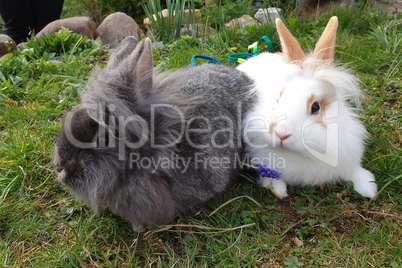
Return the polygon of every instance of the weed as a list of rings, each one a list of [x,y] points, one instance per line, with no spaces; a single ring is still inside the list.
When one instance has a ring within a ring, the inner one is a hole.
[[[171,42],[175,39],[179,38],[181,32],[182,24],[186,25],[187,33],[190,33],[190,24],[193,30],[192,32],[194,37],[197,37],[197,33],[195,25],[195,5],[194,0],[191,0],[188,6],[188,17],[185,12],[185,8],[186,0],[166,0],[167,10],[167,15],[165,19],[162,14],[161,0],[148,0],[143,6],[146,14],[151,24],[149,31],[151,35],[154,40],[160,40],[166,42]]]

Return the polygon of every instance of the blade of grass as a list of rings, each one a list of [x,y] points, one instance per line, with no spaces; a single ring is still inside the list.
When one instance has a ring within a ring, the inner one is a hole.
[[[259,207],[261,207],[261,204],[259,203],[254,199],[249,196],[238,196],[226,202],[221,205],[207,216],[210,217],[224,207],[233,202],[240,199],[246,198],[253,202],[254,203]]]

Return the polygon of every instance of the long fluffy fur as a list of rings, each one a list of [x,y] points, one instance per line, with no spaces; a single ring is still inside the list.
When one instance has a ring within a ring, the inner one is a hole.
[[[243,122],[244,130],[243,134],[246,145],[246,149],[252,162],[261,162],[282,173],[282,178],[278,181],[265,178],[260,179],[261,185],[270,189],[280,198],[287,197],[286,184],[318,185],[324,183],[334,183],[340,180],[349,180],[354,182],[355,190],[365,196],[373,198],[377,191],[374,176],[368,171],[361,167],[361,159],[363,155],[367,133],[363,125],[359,120],[351,103],[359,105],[361,93],[358,84],[358,80],[345,69],[335,66],[331,60],[323,60],[314,54],[299,60],[288,62],[292,56],[264,53],[245,62],[237,68],[242,71],[255,81],[256,86],[254,91],[257,96],[254,106],[246,116]],[[310,114],[309,99],[323,106],[318,114]],[[281,38],[282,46],[287,46],[285,54],[298,50],[291,47],[294,43],[283,39],[291,37]],[[337,19],[331,19],[330,27],[326,34],[336,31]],[[325,39],[320,43],[320,49],[325,48]],[[329,42],[332,47],[335,39],[331,37]],[[325,57],[333,60],[333,55],[329,54]]]
[[[119,49],[113,54],[107,67],[95,71],[85,91],[81,95],[81,103],[66,122],[57,142],[57,152],[55,158],[55,166],[60,172],[60,179],[78,199],[82,200],[95,211],[107,208],[130,222],[136,230],[165,223],[176,215],[193,209],[227,190],[235,180],[239,165],[236,161],[236,156],[241,157],[243,150],[241,139],[241,121],[253,102],[254,95],[249,93],[254,85],[246,75],[232,68],[209,64],[165,74],[153,74],[151,47],[148,39],[136,45],[133,39],[123,41]],[[96,144],[97,135],[103,127],[116,146],[108,148],[80,148],[71,143],[68,138],[69,132],[79,141]],[[168,159],[166,166],[133,167],[130,158],[133,154],[143,159]],[[195,158],[198,153],[203,159],[229,159],[230,163],[224,167],[199,166]],[[154,139],[155,145],[150,138],[141,146],[119,146],[124,142],[134,143],[151,133],[155,134]],[[194,129],[206,129],[207,125],[200,117],[210,120],[210,131],[182,133],[183,127]],[[179,158],[189,162],[186,171],[174,161]],[[220,130],[230,127],[233,123],[233,137],[228,133]],[[160,105],[154,114],[152,114],[152,105]],[[227,146],[218,147],[210,142],[214,139],[218,144]],[[149,126],[154,122],[154,129],[144,127],[144,122]],[[176,142],[173,146],[154,146]],[[191,143],[206,145],[199,149]],[[225,121],[218,116],[225,116],[231,123]],[[128,118],[136,118],[139,120],[127,121]],[[122,129],[122,123],[127,122],[126,126]],[[232,138],[232,143],[226,144]]]

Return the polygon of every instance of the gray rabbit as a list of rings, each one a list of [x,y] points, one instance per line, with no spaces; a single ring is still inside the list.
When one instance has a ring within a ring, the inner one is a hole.
[[[149,38],[138,42],[134,37],[127,37],[112,55],[106,67],[95,71],[90,80],[86,91],[82,93],[79,107],[67,115],[57,142],[54,165],[59,174],[59,180],[64,183],[75,197],[83,201],[95,212],[107,208],[131,223],[134,230],[138,231],[145,227],[153,227],[166,223],[174,217],[203,204],[227,190],[236,179],[238,171],[241,167],[243,148],[241,137],[241,120],[254,102],[253,83],[245,74],[232,68],[213,64],[207,64],[170,73],[154,74],[151,44]]]

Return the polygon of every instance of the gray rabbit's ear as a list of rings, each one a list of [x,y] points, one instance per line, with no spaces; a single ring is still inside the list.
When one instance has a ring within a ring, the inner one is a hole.
[[[305,57],[304,53],[300,45],[296,39],[290,32],[283,23],[281,19],[277,18],[276,21],[276,25],[278,33],[280,38],[282,49],[283,54],[285,59],[288,63],[291,63],[295,61],[302,61]]]
[[[130,71],[134,76],[137,80],[137,84],[141,89],[148,90],[152,89],[153,79],[153,66],[152,45],[150,39],[146,38],[141,41],[131,55],[129,60],[131,61],[130,66]]]
[[[334,15],[329,21],[325,29],[315,47],[313,55],[315,59],[326,60],[333,62],[334,57],[334,53],[336,38],[336,34],[338,26],[338,18]]]
[[[126,58],[131,54],[138,44],[138,40],[135,37],[132,36],[125,38],[116,49],[111,56],[108,65],[108,67],[116,67]]]

